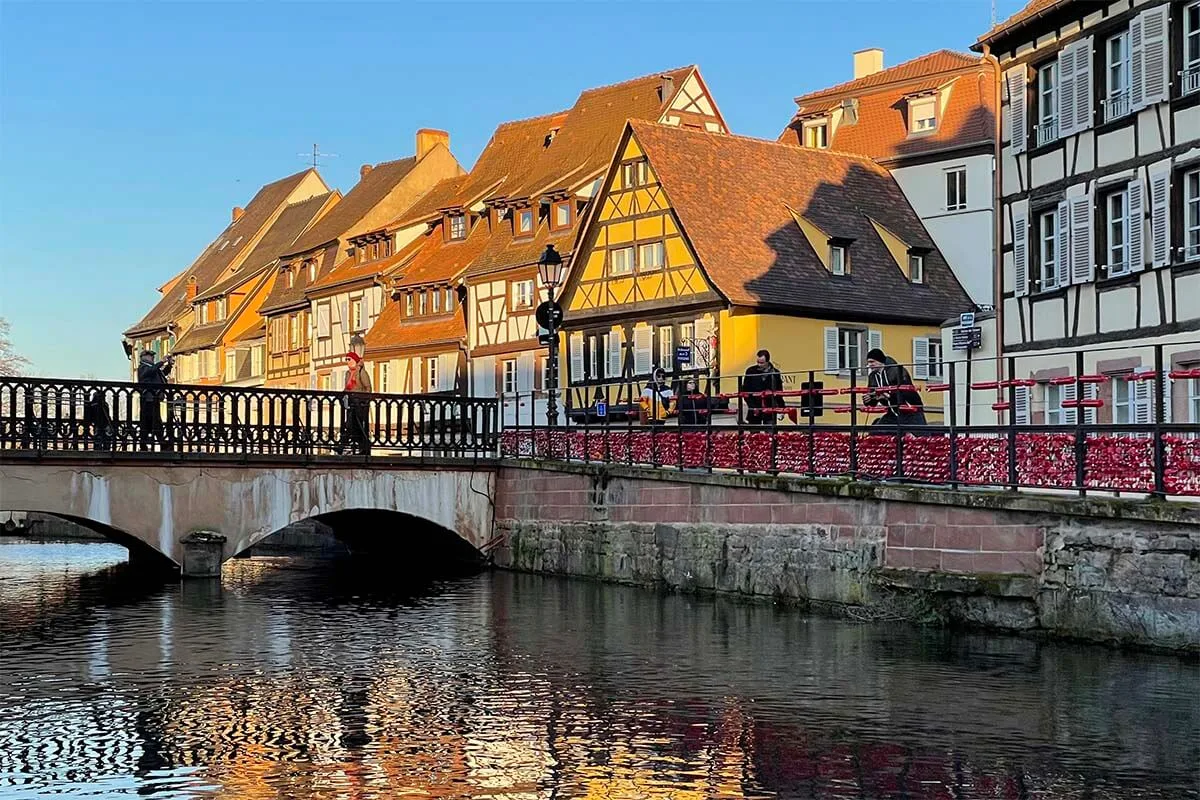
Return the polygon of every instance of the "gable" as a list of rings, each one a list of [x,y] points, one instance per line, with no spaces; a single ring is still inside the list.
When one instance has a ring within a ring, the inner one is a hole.
[[[598,314],[640,306],[658,307],[713,300],[718,296],[698,266],[698,262],[651,164],[646,160],[636,139],[632,135],[627,138],[597,198],[598,207],[578,254],[571,289],[566,300],[568,314]]]
[[[720,114],[699,77],[698,73],[693,70],[687,76],[667,109],[663,113],[659,121],[665,124],[698,128],[710,132],[727,133],[726,128]]]

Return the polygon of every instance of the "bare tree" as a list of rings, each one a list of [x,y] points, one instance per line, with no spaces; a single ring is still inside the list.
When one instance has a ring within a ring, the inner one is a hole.
[[[0,316],[0,377],[22,375],[30,365],[29,360],[14,351],[10,338],[10,323]]]

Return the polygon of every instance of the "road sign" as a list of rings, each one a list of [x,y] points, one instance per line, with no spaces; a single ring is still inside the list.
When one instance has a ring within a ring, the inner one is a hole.
[[[607,417],[607,402],[600,400],[596,402],[595,410],[596,416],[602,418]]]
[[[975,312],[966,312],[960,314],[960,319],[959,328],[971,328],[975,327]]]
[[[979,327],[974,327],[964,328],[960,327],[953,330],[952,350],[971,350],[980,348],[982,341],[982,329]]]
[[[552,301],[545,301],[538,306],[535,310],[535,318],[539,326],[550,331],[555,331],[560,327],[563,319],[563,310],[558,304]]]
[[[690,364],[692,360],[692,348],[689,346],[677,346],[675,353],[675,358],[677,363],[682,364]]]
[[[538,333],[538,341],[540,345],[549,346],[555,338],[557,334],[552,334],[543,330]]]

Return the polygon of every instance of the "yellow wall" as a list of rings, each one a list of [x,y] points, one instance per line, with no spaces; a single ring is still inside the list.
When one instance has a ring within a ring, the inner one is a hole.
[[[755,362],[755,354],[760,349],[770,350],[774,364],[784,373],[814,371],[814,378],[828,387],[849,387],[848,377],[824,373],[824,329],[839,325],[836,319],[815,319],[766,314],[735,314],[722,310],[719,331],[719,348],[721,372],[730,386],[723,391],[733,391],[733,376],[739,375]],[[881,349],[902,365],[912,361],[913,338],[918,337],[940,337],[940,329],[932,326],[888,325],[877,323],[842,323],[881,332]],[[927,407],[941,407],[941,395],[922,393]],[[849,415],[826,413],[821,419],[827,422],[846,423]],[[825,406],[849,403],[848,397],[826,397]],[[806,376],[785,379],[786,388],[798,388]],[[928,421],[935,423],[941,418],[935,415]],[[856,385],[863,385],[861,374]]]

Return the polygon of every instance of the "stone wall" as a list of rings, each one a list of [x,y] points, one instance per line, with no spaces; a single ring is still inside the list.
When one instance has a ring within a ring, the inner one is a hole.
[[[497,564],[517,570],[579,576],[680,590],[728,593],[839,605],[859,616],[943,621],[1164,647],[1200,649],[1200,509],[1178,504],[946,490],[761,476],[714,475],[633,468],[524,463],[503,468],[497,478],[496,521],[502,545],[494,553]]]

